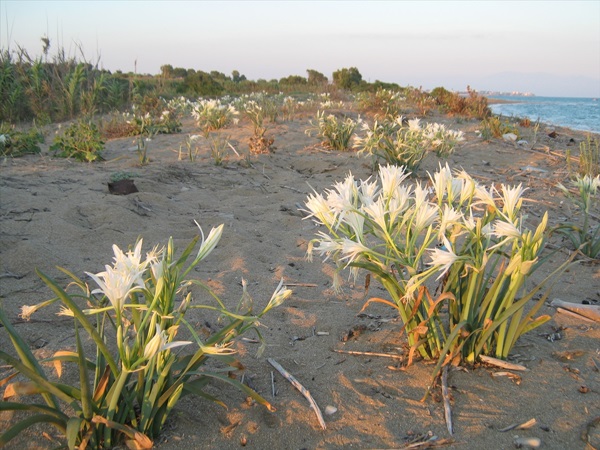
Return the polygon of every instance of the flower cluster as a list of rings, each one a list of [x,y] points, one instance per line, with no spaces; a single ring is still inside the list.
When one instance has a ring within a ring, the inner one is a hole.
[[[224,100],[212,99],[201,99],[191,104],[191,113],[200,128],[206,132],[223,128],[233,123],[237,124],[238,120],[237,117],[239,113],[234,106],[228,103]]]
[[[311,127],[306,130],[306,134],[310,136],[314,131],[318,137],[323,139],[323,144],[332,149],[342,151],[348,149],[352,137],[357,126],[362,122],[359,116],[358,121],[348,117],[339,120],[334,114],[325,115],[325,111],[317,111],[316,122],[310,121]]]
[[[524,226],[521,210],[525,189],[521,186],[484,187],[464,171],[452,172],[446,164],[430,177],[431,189],[418,182],[412,185],[406,183],[409,173],[404,167],[388,165],[380,167],[377,181],[370,179],[357,181],[351,174],[323,194],[315,193],[309,195],[305,204],[310,217],[318,224],[326,227],[309,243],[308,256],[317,253],[337,264],[334,288],[340,288],[339,272],[347,267],[355,278],[359,269],[366,269],[379,280],[391,296],[392,303],[398,310],[408,333],[409,344],[425,358],[439,356],[450,337],[457,340],[452,349],[470,361],[482,352],[505,358],[519,335],[547,319],[534,320],[531,315],[522,313],[525,303],[544,283],[537,286],[529,293],[522,292],[525,280],[538,267],[548,218],[546,214],[535,230],[529,230]],[[435,283],[444,301],[424,301],[434,289]],[[444,322],[439,313],[443,305],[447,306],[448,317]]]
[[[198,225],[200,233],[180,255],[176,257],[172,237],[165,248],[155,247],[143,257],[141,238],[133,249],[125,252],[114,244],[114,262],[99,273],[86,273],[97,287],[90,289],[86,283],[64,269],[73,280],[68,289],[78,288],[80,293],[70,294],[38,270],[39,275],[57,297],[34,306],[23,306],[21,316],[27,319],[38,309],[59,301],[63,304],[58,314],[73,317],[75,325],[76,352],[59,351],[51,359],[60,377],[62,362],[77,362],[80,375],[80,388],[65,389],[48,380],[42,368],[8,322],[0,309],[0,324],[8,329],[18,354],[27,362],[25,367],[0,350],[0,358],[15,366],[37,386],[32,392],[44,394],[48,400],[46,411],[52,411],[51,422],[64,432],[68,424],[75,427],[69,433],[69,440],[82,447],[112,447],[124,434],[130,448],[137,441],[135,448],[151,448],[151,439],[159,433],[169,414],[185,390],[218,402],[214,395],[202,392],[209,380],[217,379],[238,388],[257,401],[270,408],[269,403],[247,386],[215,369],[203,367],[210,358],[230,367],[228,372],[240,367],[232,347],[233,339],[252,329],[265,346],[258,327],[261,316],[284,301],[292,294],[281,281],[264,309],[256,314],[244,283],[241,303],[235,311],[231,310],[200,281],[186,279],[190,272],[214,250],[224,229],[221,225],[212,229],[206,238]],[[200,309],[212,311],[219,315],[224,325],[204,340],[185,316],[190,309]],[[95,346],[95,360],[87,358],[79,336],[83,329]],[[191,286],[196,286],[208,292],[212,304],[193,301]],[[54,400],[54,394],[70,406],[73,416],[66,415]],[[176,348],[194,344],[195,349],[186,354],[172,351]],[[190,340],[175,340],[181,328],[187,329]],[[89,308],[82,310],[75,299],[82,297]],[[37,412],[40,405],[33,405],[32,411]]]
[[[381,122],[375,121],[372,127],[367,123],[363,124],[362,129],[365,134],[361,137],[356,136],[354,140],[354,147],[359,149],[359,152],[363,152],[392,164],[403,165],[414,171],[418,168],[428,152],[434,152],[440,157],[446,157],[450,155],[458,144],[464,140],[463,132],[446,129],[443,124],[433,123],[422,125],[419,118],[406,121],[399,115],[395,120],[385,119]]]

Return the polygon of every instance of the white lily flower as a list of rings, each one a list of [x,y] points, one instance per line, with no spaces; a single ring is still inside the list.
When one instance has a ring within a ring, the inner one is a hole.
[[[106,271],[95,274],[86,272],[97,284],[99,288],[92,291],[92,294],[101,293],[107,297],[115,310],[119,313],[123,310],[123,306],[126,298],[133,292],[144,286],[137,283],[141,278],[141,274],[125,270],[117,270],[109,266],[105,266]]]
[[[361,182],[359,192],[360,200],[363,205],[369,205],[374,202],[374,198],[378,192],[378,186],[376,182],[370,182],[368,178],[367,180]]]
[[[309,214],[306,218],[313,217],[318,219],[319,223],[333,228],[338,216],[333,212],[326,199],[320,194],[316,193],[309,195],[305,205]]]
[[[212,229],[205,240],[203,231],[198,222],[194,221],[200,230],[202,238],[202,242],[195,260],[200,261],[207,257],[214,249],[218,243],[221,237],[224,226],[224,224],[222,224],[217,227]]]
[[[364,232],[364,216],[355,210],[352,210],[347,213],[344,218],[344,223],[348,224],[352,229],[357,239],[362,239]]]
[[[493,210],[497,209],[493,194],[493,186],[488,191],[484,186],[477,185],[475,188],[474,196],[476,200],[476,204],[482,204]]]
[[[312,249],[319,252],[321,256],[326,255],[328,256],[324,260],[327,260],[331,254],[342,250],[342,243],[333,239],[331,236],[322,232],[318,232],[319,240],[318,238],[317,242],[319,246]]]
[[[133,252],[129,251],[125,254],[117,245],[113,245],[114,259],[114,263],[113,267],[116,272],[122,272],[128,274],[134,278],[134,284],[135,284],[143,288],[144,286],[143,274],[149,262],[148,260],[141,262],[141,255],[142,239],[140,239],[136,245]]]
[[[503,213],[507,215],[510,220],[514,220],[519,209],[520,209],[522,202],[522,196],[524,192],[527,188],[523,188],[521,183],[515,187],[505,186],[507,185],[502,184],[502,193],[503,207],[502,209]]]
[[[443,237],[444,249],[437,248],[430,250],[431,263],[427,263],[432,266],[437,266],[441,269],[443,269],[441,273],[436,280],[437,281],[442,278],[452,265],[459,257],[452,251],[452,246],[446,237]]]
[[[147,360],[151,359],[154,355],[163,351],[181,346],[187,345],[193,343],[190,341],[175,341],[168,343],[168,336],[166,332],[160,328],[160,324],[156,324],[156,330],[154,336],[147,343],[144,349],[144,358]]]
[[[440,163],[439,169],[433,176],[428,173],[430,179],[431,179],[436,195],[438,203],[441,203],[445,195],[449,182],[452,178],[452,173],[447,163],[443,168]]]
[[[381,166],[379,170],[379,175],[382,187],[381,194],[387,199],[392,197],[397,189],[410,174],[403,166],[397,166],[388,164],[387,166]]]
[[[378,200],[363,208],[364,211],[382,230],[387,231],[388,225],[387,227],[386,216],[388,213],[384,199],[380,197]],[[390,223],[394,223],[393,222],[390,216]]]
[[[419,118],[415,118],[408,121],[408,126],[410,131],[416,131],[420,132],[421,131],[420,120]]]
[[[459,211],[456,210],[447,204],[444,204],[444,208],[441,215],[441,220],[439,229],[438,238],[441,239],[449,227],[460,222],[464,215]]]
[[[342,246],[341,250],[344,255],[340,260],[347,260],[347,264],[351,264],[355,260],[359,259],[362,253],[367,253],[371,251],[370,249],[361,243],[352,240],[347,238],[342,238]]]
[[[284,284],[284,279],[282,278],[279,284],[272,295],[266,308],[265,307],[265,312],[271,309],[280,305],[288,298],[292,295],[292,290],[288,289]]]
[[[494,225],[494,229],[493,234],[499,237],[513,238],[517,238],[517,239],[521,237],[521,233],[517,227],[513,223],[506,221],[500,220],[496,220]]]
[[[459,201],[462,206],[467,203],[473,198],[477,184],[475,180],[474,180],[464,169],[457,174],[457,178],[462,181],[462,185],[460,197]]]

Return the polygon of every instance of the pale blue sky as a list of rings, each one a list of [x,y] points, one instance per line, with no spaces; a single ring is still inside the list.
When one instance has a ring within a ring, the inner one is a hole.
[[[277,79],[291,74],[306,76],[306,69],[318,70],[330,78],[333,71],[343,67],[357,67],[366,81],[382,80],[429,89],[438,86],[461,91],[469,84],[477,90],[507,90],[530,91],[538,95],[600,97],[600,2],[595,0],[579,1],[384,1],[378,2],[350,1],[243,1],[52,1],[0,0],[0,47],[15,49],[17,44],[27,49],[32,56],[41,54],[41,37],[47,35],[51,41],[51,52],[61,46],[70,54],[77,54],[77,44],[81,46],[87,59],[93,62],[100,56],[101,66],[110,70],[133,71],[137,60],[137,72],[156,74],[162,64],[207,71],[216,70],[229,74],[235,69],[252,79]]]

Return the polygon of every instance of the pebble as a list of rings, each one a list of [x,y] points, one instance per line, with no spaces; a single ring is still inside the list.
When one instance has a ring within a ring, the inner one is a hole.
[[[533,437],[517,437],[514,442],[516,448],[533,448],[531,449],[539,448],[541,445],[541,441],[539,438]]]
[[[324,411],[326,415],[332,415],[337,412],[338,409],[335,407],[331,405],[327,405],[329,406],[326,406],[325,411]]]

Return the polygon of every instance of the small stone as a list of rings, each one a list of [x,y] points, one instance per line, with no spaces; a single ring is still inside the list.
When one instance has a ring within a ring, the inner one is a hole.
[[[326,415],[332,415],[337,412],[337,408],[333,406],[329,405],[327,407],[326,405],[325,411],[324,411]]]
[[[509,142],[516,142],[517,138],[517,135],[513,133],[507,133],[502,136],[504,141]]]
[[[518,448],[529,448],[533,449],[538,448],[541,446],[541,439],[534,437],[517,437],[514,442],[515,447]]]

